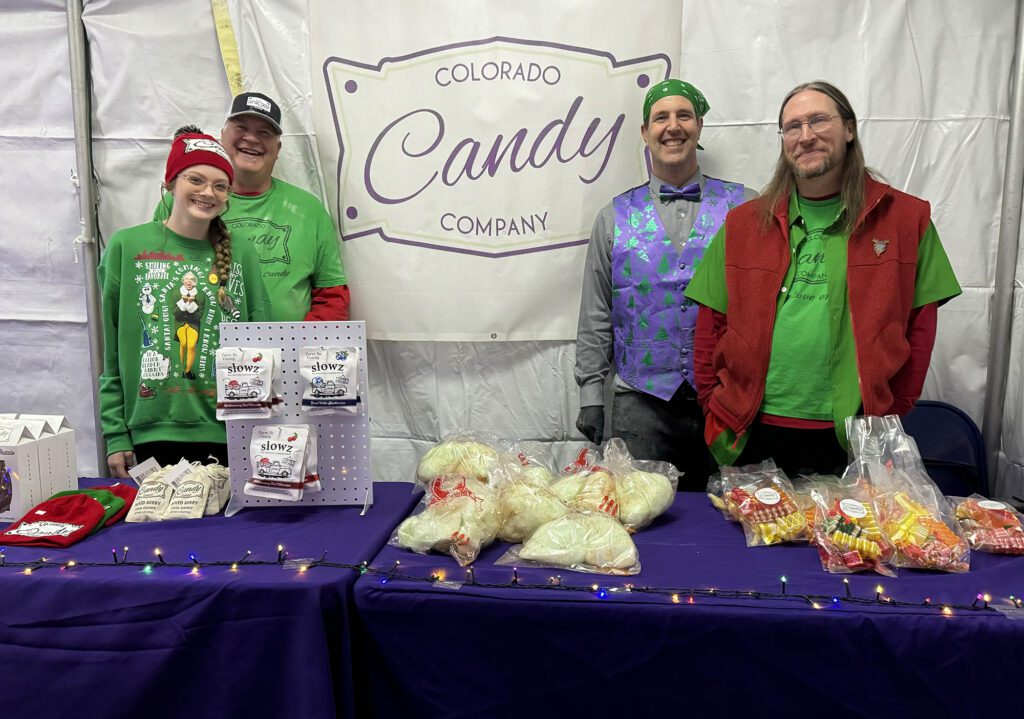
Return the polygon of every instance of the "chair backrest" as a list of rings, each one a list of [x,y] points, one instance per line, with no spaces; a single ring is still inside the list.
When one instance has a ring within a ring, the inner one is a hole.
[[[967,496],[975,492],[988,496],[987,462],[982,437],[978,427],[966,413],[954,406],[943,402],[922,400],[918,402],[913,410],[901,420],[907,433],[914,437],[929,475],[946,495]]]

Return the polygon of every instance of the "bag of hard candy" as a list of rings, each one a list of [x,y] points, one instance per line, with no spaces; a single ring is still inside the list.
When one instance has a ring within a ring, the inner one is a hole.
[[[359,350],[354,347],[305,346],[299,352],[300,375],[303,379],[301,409],[311,415],[348,414],[353,415],[358,412],[359,394]]]
[[[493,542],[501,525],[502,516],[500,504],[491,485],[476,478],[449,474],[434,479],[429,485],[418,512],[407,518],[397,527],[388,544],[423,554],[433,551],[451,555],[462,567],[474,561],[482,549]]]
[[[261,425],[253,428],[250,446],[250,479],[244,484],[244,494],[252,496],[295,501],[301,500],[305,492],[320,491],[321,484],[317,470],[316,445],[316,432],[306,425]]]
[[[735,467],[721,467],[726,510],[742,524],[748,547],[772,545],[790,541],[807,541],[808,529],[805,515],[795,500],[792,484],[781,469],[767,471],[757,468],[751,475]]]
[[[675,466],[667,462],[634,459],[621,438],[611,438],[605,447],[603,462],[609,469],[614,478],[616,496],[618,503],[618,520],[631,531],[636,531],[649,525],[672,505],[681,474]]]
[[[217,418],[222,420],[235,419],[265,419],[280,411],[283,397],[281,385],[281,357],[279,349],[220,347],[216,353],[217,399]]]
[[[531,565],[539,567],[560,568],[583,572],[616,575],[632,575],[640,572],[639,554],[630,534],[620,522],[604,513],[571,511],[566,515],[542,525],[522,544],[513,547],[494,563],[498,565],[509,566]]]
[[[417,468],[417,480],[423,487],[428,487],[435,478],[451,475],[460,475],[483,482],[488,482],[490,472],[497,464],[502,443],[497,437],[483,432],[460,431],[444,437],[424,454]]]
[[[877,507],[870,486],[861,481],[843,485],[823,482],[810,491],[817,510],[812,524],[813,542],[818,550],[823,568],[830,573],[849,573],[868,570],[887,576],[894,576],[895,547],[882,528]]]
[[[1002,554],[1024,554],[1024,517],[1011,506],[1003,502],[990,500],[978,494],[974,494],[969,497],[947,497],[955,509],[955,515],[959,524],[970,544],[972,550]]]
[[[751,464],[739,467],[727,466],[720,467],[720,472],[710,476],[707,484],[706,493],[712,505],[721,512],[724,518],[730,521],[740,522],[735,505],[728,503],[727,491],[730,487],[726,477],[732,477],[739,474],[752,478],[759,476],[768,477],[774,476],[779,471],[773,459],[767,459],[758,464]]]
[[[896,548],[895,566],[954,572],[969,571],[970,547],[945,498],[927,474],[915,441],[904,430],[898,415],[872,416],[851,417],[847,419],[847,434],[853,460],[845,473],[847,478],[865,479],[872,485],[882,527]]]

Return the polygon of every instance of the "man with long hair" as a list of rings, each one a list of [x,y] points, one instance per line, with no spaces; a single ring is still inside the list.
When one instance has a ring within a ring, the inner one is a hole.
[[[729,210],[755,195],[740,184],[704,176],[699,167],[697,152],[708,101],[695,86],[673,78],[653,85],[645,95],[641,135],[651,155],[651,180],[620,195],[598,212],[588,248],[577,337],[576,380],[580,387],[580,411],[576,427],[597,445],[604,437],[604,382],[614,368],[611,436],[621,437],[636,458],[668,461],[684,472],[680,489],[703,489],[712,463],[702,437],[703,422],[694,387],[692,349],[697,307],[682,295],[703,252]]]
[[[938,306],[961,292],[931,219],[929,204],[883,183],[865,164],[854,111],[844,93],[825,81],[797,85],[783,100],[778,121],[781,148],[774,175],[759,199],[730,212],[685,293],[701,304],[695,339],[695,369],[699,398],[706,414],[705,439],[719,464],[745,464],[771,458],[791,476],[808,470],[831,474],[846,465],[845,418],[860,413],[871,415],[906,414],[920,397],[935,338]]]

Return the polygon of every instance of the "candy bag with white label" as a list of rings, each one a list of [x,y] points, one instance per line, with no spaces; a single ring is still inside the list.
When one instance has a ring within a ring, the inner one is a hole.
[[[173,465],[168,465],[149,475],[140,486],[135,499],[124,521],[131,523],[155,521],[160,521],[171,499],[174,489],[164,478],[172,470]]]
[[[299,350],[300,375],[303,379],[303,390],[301,402],[301,410],[311,415],[344,414],[355,415],[358,411],[358,386],[359,350],[354,347],[339,347],[307,346]]]
[[[739,520],[743,528],[747,543],[749,547],[770,545],[791,541],[806,541],[808,537],[806,518],[794,498],[792,484],[781,469],[766,471],[759,468],[749,475],[741,468],[721,467],[725,503],[727,511]]]
[[[216,351],[217,402],[217,418],[222,420],[235,419],[262,419],[271,417],[274,403],[275,359],[278,353],[270,350],[255,348],[221,347]]]
[[[947,501],[926,471],[915,441],[904,431],[898,415],[870,416],[851,417],[847,419],[847,432],[852,461],[846,472],[846,478],[865,478],[872,486],[881,526],[896,547],[895,566],[955,572],[968,572],[970,561],[970,547]]]
[[[306,466],[306,455],[311,435],[316,436],[307,425],[261,425],[253,428],[250,444],[250,478],[244,486],[244,493],[253,496],[294,501],[301,499],[307,482],[319,489],[319,479],[314,470],[312,477],[307,477]]]
[[[955,509],[955,515],[959,524],[970,544],[972,550],[1002,554],[1024,554],[1024,517],[1011,506],[1003,502],[990,500],[978,494],[973,494],[969,497],[947,497]]]
[[[739,517],[734,512],[735,506],[730,507],[727,503],[728,484],[725,478],[739,473],[751,477],[749,481],[753,481],[752,477],[762,474],[767,477],[774,476],[778,469],[773,459],[767,459],[758,464],[751,464],[740,467],[726,466],[720,467],[720,472],[709,476],[706,493],[712,505],[722,513],[723,517],[730,521],[739,522]]]
[[[862,571],[873,571],[886,576],[895,576],[894,561],[896,548],[882,528],[871,487],[861,480],[850,484],[836,484],[820,483],[810,492],[816,507],[813,524],[813,542],[818,550],[822,566],[828,573],[850,573]]]
[[[211,478],[202,469],[202,465],[198,462],[193,464],[194,469],[191,474],[179,481],[162,517],[163,520],[180,519],[197,519],[203,516],[212,484]]]

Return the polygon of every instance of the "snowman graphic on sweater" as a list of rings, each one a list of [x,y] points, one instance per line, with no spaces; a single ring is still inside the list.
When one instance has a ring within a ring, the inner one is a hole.
[[[151,315],[155,312],[156,298],[153,294],[153,288],[151,284],[146,282],[141,289],[140,300],[140,305],[143,315]]]

